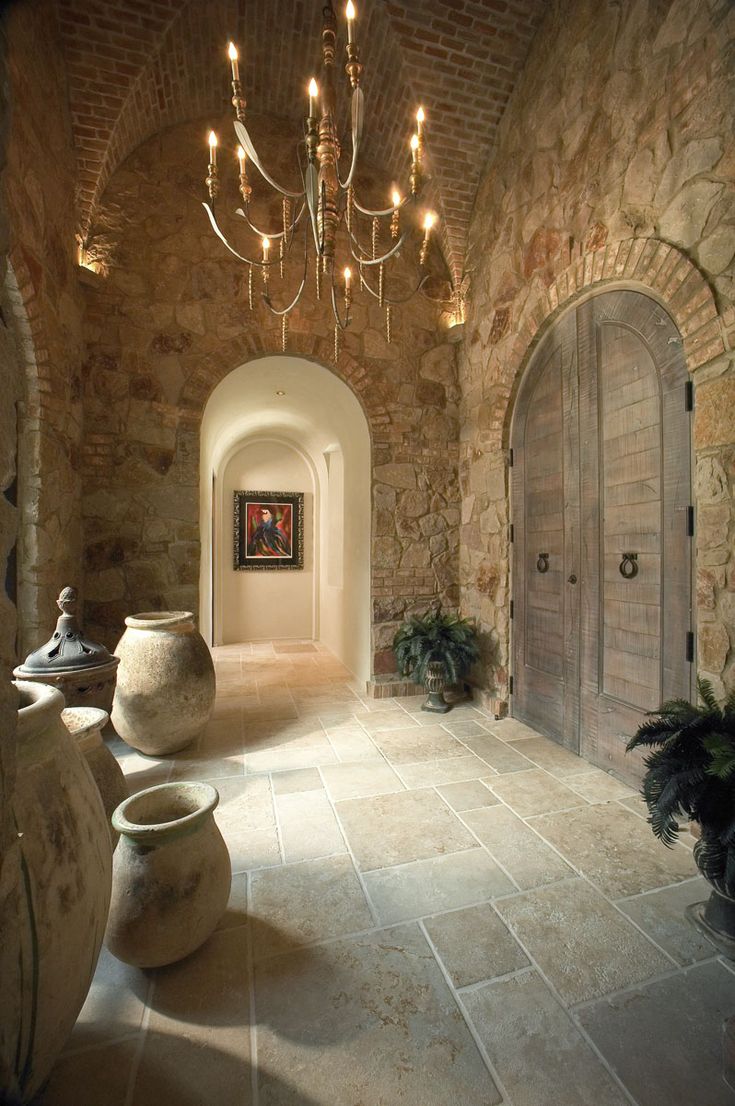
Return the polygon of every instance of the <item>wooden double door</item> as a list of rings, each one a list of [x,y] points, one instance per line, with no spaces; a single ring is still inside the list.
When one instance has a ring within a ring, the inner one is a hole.
[[[667,313],[651,298],[637,291],[621,290],[596,294],[560,317],[541,341],[524,376],[515,407],[511,437],[512,553],[512,714],[592,761],[634,779],[640,775],[640,761],[625,753],[625,744],[645,715],[668,697],[691,697],[693,648],[691,624],[693,510],[691,504],[690,440],[691,394],[680,335]]]

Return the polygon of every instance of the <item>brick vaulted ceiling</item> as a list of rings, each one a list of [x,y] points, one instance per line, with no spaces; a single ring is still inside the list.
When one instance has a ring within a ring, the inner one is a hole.
[[[139,143],[166,126],[211,114],[220,114],[230,95],[224,45],[233,36],[242,49],[241,73],[249,109],[298,121],[303,114],[305,86],[318,58],[322,0],[57,0],[63,45],[68,68],[71,113],[78,158],[78,209],[82,236],[91,223],[97,201],[114,170]],[[419,102],[428,112],[427,139],[447,261],[455,281],[462,275],[468,223],[476,189],[494,141],[496,128],[524,61],[546,0],[357,0],[360,55],[366,67],[363,80],[366,102],[366,157],[398,179],[406,179],[412,116]],[[343,29],[342,0],[334,3]]]

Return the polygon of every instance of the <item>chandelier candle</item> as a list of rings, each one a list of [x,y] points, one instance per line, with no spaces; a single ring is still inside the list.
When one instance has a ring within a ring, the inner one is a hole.
[[[217,137],[211,132],[209,167],[206,184],[210,201],[203,204],[214,233],[235,258],[248,266],[248,303],[252,298],[252,268],[262,270],[264,306],[281,321],[282,346],[287,334],[287,316],[296,308],[314,272],[317,298],[321,297],[323,277],[335,324],[335,358],[340,354],[340,332],[350,325],[353,291],[375,300],[383,309],[405,301],[425,287],[430,235],[425,220],[423,241],[417,236],[417,206],[421,189],[425,115],[423,105],[414,110],[417,131],[411,139],[410,158],[406,166],[410,190],[393,188],[390,206],[376,210],[361,203],[355,184],[363,138],[364,121],[363,68],[359,58],[355,4],[350,0],[344,10],[346,21],[345,65],[351,110],[345,114],[337,102],[340,67],[337,60],[338,22],[332,2],[326,0],[322,17],[320,70],[308,83],[308,114],[299,141],[299,152],[294,164],[294,177],[300,184],[287,187],[272,177],[261,160],[246,124],[246,101],[241,91],[240,54],[234,41],[227,45],[228,68],[232,83],[239,190],[244,205],[237,212],[245,238],[252,233],[251,247],[230,242],[220,227],[215,212],[215,201],[220,189],[217,166]],[[410,241],[415,243],[416,282],[412,291],[391,297],[393,273],[391,259],[409,255],[403,248]],[[282,219],[277,227],[265,215],[260,226],[252,211],[264,186],[282,197]],[[350,125],[347,140],[342,144],[337,120],[348,114]],[[336,259],[339,254],[348,262],[342,281]],[[262,179],[260,186],[251,181],[254,166]]]

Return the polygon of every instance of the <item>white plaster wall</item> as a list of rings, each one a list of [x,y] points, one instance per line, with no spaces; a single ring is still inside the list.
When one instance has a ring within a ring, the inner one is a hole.
[[[327,368],[300,358],[273,355],[250,362],[232,371],[214,390],[206,406],[201,433],[200,527],[202,546],[200,585],[200,625],[205,639],[216,644],[224,643],[225,596],[220,586],[222,563],[232,566],[232,502],[223,507],[226,468],[238,453],[259,442],[272,441],[295,452],[310,473],[314,507],[313,582],[313,632],[360,680],[370,678],[370,554],[371,498],[370,440],[367,420],[353,391]],[[236,573],[239,577],[261,578],[268,573]],[[283,636],[311,637],[311,631],[298,632]],[[272,573],[277,579],[301,574]],[[215,564],[212,560],[212,536],[215,540]]]
[[[224,466],[220,487],[221,546],[217,566],[221,604],[221,634],[223,644],[254,640],[309,638],[314,637],[314,603],[315,561],[319,559],[315,546],[314,519],[315,498],[312,471],[302,456],[290,446],[279,442],[255,440],[238,450]],[[304,568],[300,570],[239,571],[233,568],[234,519],[233,508],[234,491],[304,492]]]

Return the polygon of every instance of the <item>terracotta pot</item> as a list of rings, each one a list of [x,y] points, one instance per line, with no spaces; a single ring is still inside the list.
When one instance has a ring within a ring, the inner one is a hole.
[[[0,1041],[4,1050],[10,1045],[15,1083],[10,1092],[10,1101],[28,1102],[44,1083],[75,1022],[91,984],[105,928],[110,897],[112,861],[107,821],[100,796],[88,765],[62,721],[63,695],[46,685],[18,681],[15,685],[21,695],[18,716],[17,772],[11,810],[18,831],[17,843],[4,857],[5,875],[18,871],[20,894],[20,952],[14,974],[2,980]]]
[[[198,948],[214,930],[228,903],[231,880],[230,856],[212,814],[220,798],[215,788],[205,782],[166,783],[143,791],[124,801],[113,814],[113,825],[121,836],[114,863],[112,899],[105,943],[116,958],[140,967],[157,967],[180,960]]]
[[[158,756],[178,752],[197,738],[209,720],[215,698],[215,677],[212,659],[204,640],[195,628],[191,612],[149,612],[126,618],[126,629],[116,649],[120,662],[111,718],[115,730],[126,743],[145,754]]]
[[[128,787],[122,769],[102,738],[102,730],[110,717],[105,710],[89,707],[75,707],[62,710],[62,719],[88,764],[98,788],[105,810],[112,848],[116,847],[119,835],[111,825],[111,816],[115,809],[128,795]]]

